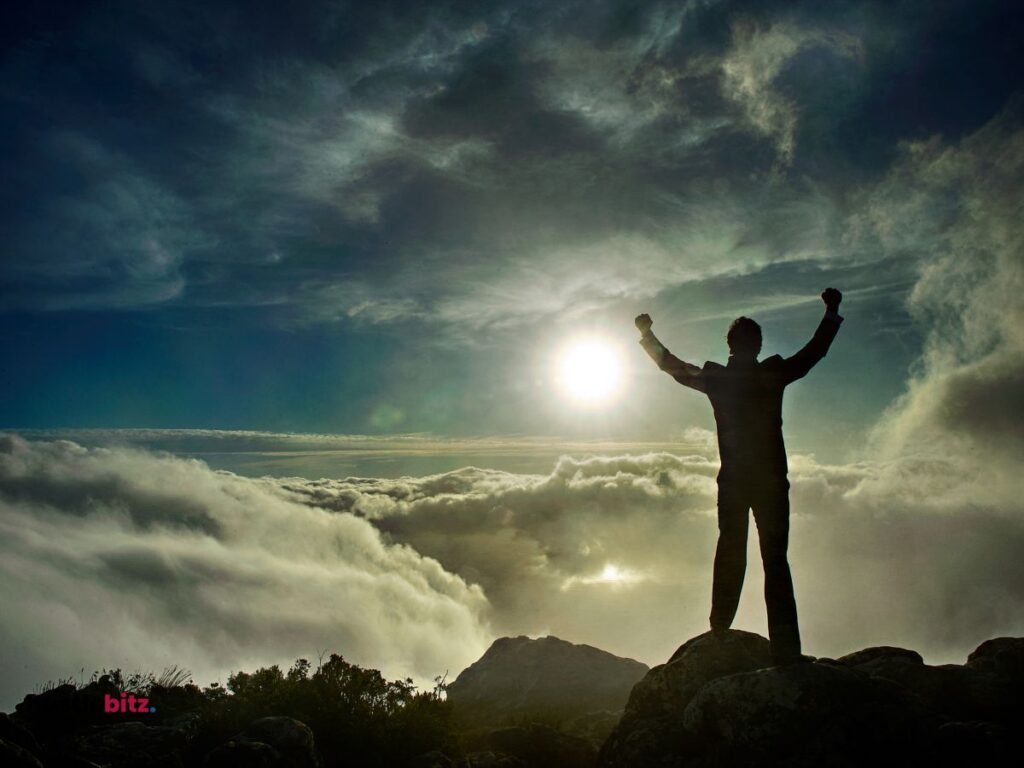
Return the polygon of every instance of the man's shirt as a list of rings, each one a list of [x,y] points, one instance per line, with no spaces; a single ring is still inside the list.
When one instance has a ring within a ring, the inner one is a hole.
[[[810,341],[789,359],[774,355],[762,361],[731,356],[726,366],[708,360],[701,368],[678,359],[667,350],[648,329],[639,342],[656,363],[680,383],[704,393],[709,397],[715,416],[721,462],[720,478],[787,475],[788,467],[782,431],[782,398],[786,386],[807,374],[812,367],[825,356],[843,320],[836,312],[827,311]]]

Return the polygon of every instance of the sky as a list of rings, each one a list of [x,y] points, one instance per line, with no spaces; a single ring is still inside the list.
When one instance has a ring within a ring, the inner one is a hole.
[[[913,646],[930,660],[957,661],[988,636],[1024,633],[1021,483],[1024,346],[1022,10],[1007,2],[556,2],[30,3],[8,10],[0,37],[0,144],[7,181],[0,190],[0,520],[3,526],[0,706],[11,706],[34,685],[87,668],[184,664],[205,680],[252,664],[288,662],[326,648],[393,676],[456,674],[500,634],[554,634],[656,664],[706,624],[714,534],[715,425],[707,401],[659,372],[638,344],[633,317],[647,311],[664,346],[688,361],[725,360],[728,322],[746,314],[764,326],[764,355],[798,350],[820,320],[824,287],[842,290],[844,325],[824,362],[788,390],[783,412],[793,488],[792,564],[807,651],[824,656],[880,643]],[[565,388],[563,364],[577,339],[597,339],[618,362],[618,387],[601,402],[583,402]],[[765,631],[755,550],[738,623]]]

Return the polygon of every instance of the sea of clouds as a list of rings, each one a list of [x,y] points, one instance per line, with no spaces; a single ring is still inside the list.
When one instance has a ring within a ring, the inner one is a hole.
[[[437,475],[388,479],[249,478],[213,469],[201,461],[137,448],[86,447],[67,440],[31,440],[8,434],[0,440],[0,554],[4,703],[10,706],[41,681],[105,666],[153,669],[176,663],[189,667],[203,684],[238,669],[336,651],[357,663],[427,684],[437,675],[455,676],[499,635],[549,633],[658,664],[680,643],[705,628],[716,527],[714,441],[707,433],[704,448],[685,455],[658,453],[561,458],[547,474],[519,474],[469,467]],[[1024,568],[1019,559],[1024,533],[1017,502],[993,483],[983,497],[975,473],[956,458],[902,459],[831,467],[799,455],[793,459],[791,556],[807,652],[828,656],[879,643],[912,646],[934,661],[958,660],[988,636],[1023,633]],[[750,569],[737,626],[765,631],[753,526]]]

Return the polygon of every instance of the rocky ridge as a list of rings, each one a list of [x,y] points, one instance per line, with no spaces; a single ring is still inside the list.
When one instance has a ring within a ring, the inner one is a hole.
[[[707,632],[684,643],[665,664],[654,667],[634,689],[620,721],[600,750],[600,768],[625,768],[629,766],[675,766],[693,768],[720,766],[798,766],[827,765],[839,768],[898,762],[938,765],[1004,765],[1020,754],[1024,704],[1019,692],[1024,681],[1024,638],[999,638],[985,642],[972,653],[964,665],[927,665],[915,651],[887,646],[869,648],[836,659],[820,658],[785,667],[771,666],[769,641],[753,633],[730,631],[719,636]]]
[[[451,702],[454,713],[469,707],[473,725],[457,731],[451,745],[401,761],[412,768],[709,768],[723,766],[831,766],[839,768],[900,762],[941,767],[1016,765],[1024,745],[1024,638],[996,638],[981,644],[963,664],[929,665],[913,650],[887,646],[871,647],[836,659],[820,658],[785,667],[771,666],[768,640],[749,632],[729,631],[720,635],[702,634],[685,642],[666,663],[650,669],[588,646],[576,646],[557,639],[505,638],[459,676]],[[102,697],[118,693],[106,677],[83,686],[63,685],[25,698],[11,715],[0,713],[0,764],[20,768],[164,768],[252,766],[271,768],[318,768],[349,763],[345,755],[322,749],[309,726],[285,712],[257,718],[236,732],[219,735],[193,706],[197,691],[184,688],[156,690],[160,702],[174,702],[175,715],[155,720],[132,714],[105,715]],[[561,721],[531,722],[534,704],[543,713],[560,712]],[[622,712],[591,707],[609,705],[628,697]],[[591,724],[586,736],[574,731],[582,722]],[[630,674],[640,678],[634,685],[623,682]]]

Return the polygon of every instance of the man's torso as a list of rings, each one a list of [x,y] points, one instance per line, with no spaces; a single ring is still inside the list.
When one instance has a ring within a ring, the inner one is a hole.
[[[785,476],[788,470],[782,430],[782,401],[785,385],[781,368],[782,358],[776,355],[759,362],[754,360],[747,362],[730,359],[728,366],[706,361],[703,371],[706,392],[712,404],[716,421],[722,470],[719,478]]]

